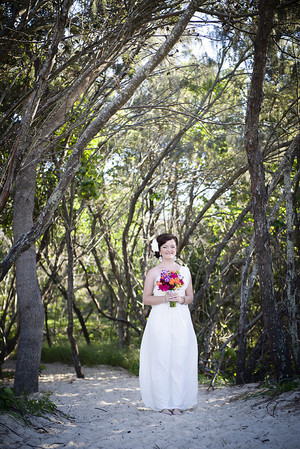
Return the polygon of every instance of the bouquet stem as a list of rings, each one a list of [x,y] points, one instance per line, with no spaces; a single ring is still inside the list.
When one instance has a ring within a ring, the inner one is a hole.
[[[170,301],[170,307],[176,307],[176,301]]]

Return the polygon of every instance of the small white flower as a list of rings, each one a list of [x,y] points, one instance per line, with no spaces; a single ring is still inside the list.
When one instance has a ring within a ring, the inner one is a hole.
[[[151,248],[153,252],[159,252],[159,250],[158,243],[156,239],[153,239],[152,243],[151,244]]]

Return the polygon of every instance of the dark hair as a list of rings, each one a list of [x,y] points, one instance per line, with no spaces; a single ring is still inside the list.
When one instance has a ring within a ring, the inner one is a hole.
[[[164,233],[164,234],[159,235],[156,239],[158,243],[158,247],[160,250],[160,247],[168,241],[170,240],[174,240],[176,244],[176,247],[178,247],[178,240],[176,236],[168,233]],[[154,253],[155,257],[159,258],[159,254],[160,255],[159,251],[157,251]]]

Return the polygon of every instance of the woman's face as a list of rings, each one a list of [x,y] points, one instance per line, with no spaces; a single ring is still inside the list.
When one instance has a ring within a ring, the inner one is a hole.
[[[162,256],[163,260],[174,260],[174,258],[176,254],[177,249],[175,240],[173,239],[171,240],[169,240],[163,244],[160,248],[160,253]]]

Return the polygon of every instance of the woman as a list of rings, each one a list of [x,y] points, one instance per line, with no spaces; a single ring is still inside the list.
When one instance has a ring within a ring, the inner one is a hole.
[[[181,414],[181,411],[193,406],[197,403],[198,379],[197,358],[197,342],[188,306],[193,300],[193,293],[191,276],[188,268],[175,263],[178,244],[177,237],[171,234],[161,234],[152,244],[152,249],[160,262],[157,266],[149,270],[145,280],[143,296],[143,304],[152,306],[141,344],[140,357],[140,386],[142,399],[146,406],[166,414],[173,415]],[[167,290],[170,285],[175,289]],[[173,276],[172,281],[168,280]]]

